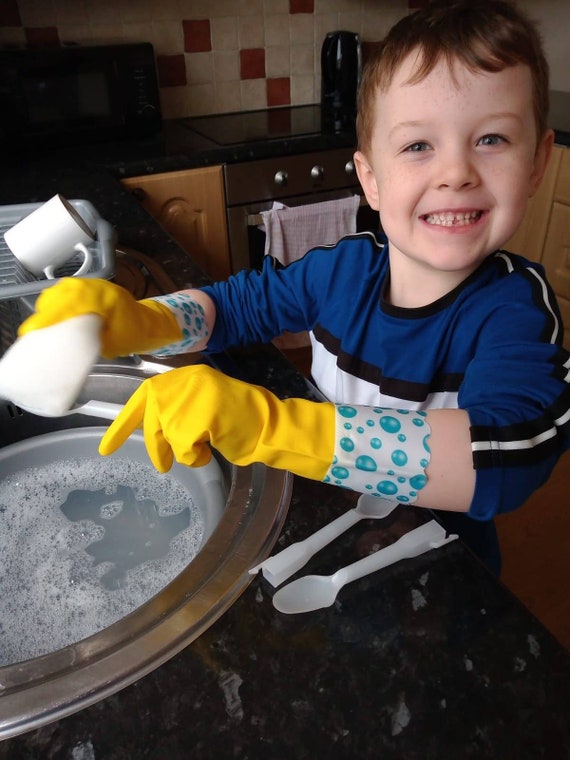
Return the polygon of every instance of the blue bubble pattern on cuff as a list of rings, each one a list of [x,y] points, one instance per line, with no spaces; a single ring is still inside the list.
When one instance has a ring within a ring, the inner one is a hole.
[[[417,501],[419,492],[427,482],[425,472],[430,460],[428,441],[431,430],[424,411],[402,410],[376,407],[345,405],[336,405],[336,426],[334,459],[323,481],[364,493],[369,493],[405,504],[411,504]]]
[[[208,337],[209,333],[203,308],[193,297],[185,293],[174,293],[167,295],[154,297],[152,300],[159,302],[168,307],[171,312],[176,319],[183,335],[183,339],[159,349],[154,355],[160,357],[173,356],[191,351],[197,343]]]

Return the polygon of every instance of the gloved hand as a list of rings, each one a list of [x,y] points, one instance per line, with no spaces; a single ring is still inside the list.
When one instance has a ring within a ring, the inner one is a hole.
[[[322,480],[333,458],[335,423],[335,406],[331,403],[318,403],[300,399],[280,400],[266,389],[233,379],[205,365],[197,365],[172,370],[144,381],[128,401],[123,410],[107,430],[99,446],[99,452],[106,456],[118,449],[135,429],[142,427],[148,455],[159,472],[168,472],[174,460],[186,465],[199,466],[206,464],[211,458],[210,442],[228,461],[241,466],[259,462],[317,480]]]
[[[79,315],[96,314],[102,318],[101,339],[101,354],[108,359],[133,353],[147,353],[182,339],[182,331],[172,312],[164,304],[151,300],[137,301],[127,290],[105,280],[68,277],[43,291],[36,301],[36,312],[22,323],[18,331],[20,337],[33,330],[50,326]]]

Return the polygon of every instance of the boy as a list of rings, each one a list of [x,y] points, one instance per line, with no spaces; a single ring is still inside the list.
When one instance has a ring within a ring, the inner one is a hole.
[[[454,3],[438,1],[400,21],[376,50],[365,71],[359,93],[357,172],[370,206],[377,210],[389,243],[384,247],[370,234],[351,235],[334,246],[313,249],[302,260],[278,270],[266,262],[261,273],[246,271],[213,286],[138,303],[110,283],[69,280],[46,291],[38,301],[38,312],[21,328],[24,333],[87,312],[101,316],[103,355],[154,351],[221,350],[227,345],[269,340],[283,331],[312,331],[313,378],[330,402],[317,403],[299,399],[280,401],[263,389],[237,382],[203,366],[175,370],[145,382],[104,436],[100,450],[105,455],[117,449],[137,426],[143,425],[148,452],[157,469],[167,470],[174,459],[193,466],[208,461],[208,441],[236,465],[259,461],[302,475],[411,504],[457,514],[455,528],[497,570],[498,554],[492,520],[496,513],[515,509],[547,479],[558,458],[569,446],[570,423],[569,356],[561,347],[562,325],[558,309],[541,267],[500,250],[519,225],[545,171],[554,138],[545,121],[548,110],[548,69],[536,31],[524,16],[503,0],[460,0]]]

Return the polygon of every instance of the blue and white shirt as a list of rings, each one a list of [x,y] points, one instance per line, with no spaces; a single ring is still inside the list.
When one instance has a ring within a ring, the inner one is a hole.
[[[312,376],[322,393],[333,402],[410,409],[461,408],[469,412],[476,486],[469,514],[481,520],[520,506],[548,477],[559,456],[570,446],[570,355],[561,347],[563,328],[556,300],[541,266],[501,250],[489,256],[473,274],[446,296],[424,307],[411,309],[392,306],[383,298],[389,283],[388,249],[369,232],[344,237],[336,245],[313,248],[302,259],[280,269],[268,258],[261,272],[245,271],[205,289],[215,301],[218,315],[208,351],[219,351],[229,346],[268,341],[284,332],[310,331],[313,350]]]

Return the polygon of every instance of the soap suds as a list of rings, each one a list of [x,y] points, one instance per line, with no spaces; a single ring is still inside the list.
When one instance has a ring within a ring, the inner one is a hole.
[[[203,518],[190,493],[173,476],[160,474],[149,464],[118,458],[108,459],[88,457],[82,459],[62,460],[43,466],[21,470],[0,481],[0,566],[2,578],[2,593],[0,597],[0,666],[45,654],[81,640],[109,626],[150,599],[179,574],[200,549],[204,531]]]

